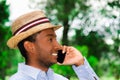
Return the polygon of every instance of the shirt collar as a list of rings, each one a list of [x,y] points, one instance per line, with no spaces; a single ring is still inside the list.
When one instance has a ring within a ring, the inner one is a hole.
[[[36,80],[37,80],[39,74],[39,78],[41,76],[42,77],[46,77],[46,72],[43,71],[39,69],[33,67],[25,64],[26,63],[19,63],[18,67],[18,71],[21,71],[25,74],[35,79]],[[50,74],[52,78],[53,72],[51,69],[48,69],[47,74],[48,78]]]

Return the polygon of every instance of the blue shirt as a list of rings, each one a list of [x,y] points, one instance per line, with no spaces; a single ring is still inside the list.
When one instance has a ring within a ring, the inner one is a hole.
[[[47,72],[45,72],[41,70],[25,64],[23,63],[19,63],[18,68],[18,72],[13,75],[10,79],[11,80],[68,80],[68,79],[61,75],[54,73],[54,71],[53,70],[49,68]],[[82,65],[77,67],[73,65],[73,67],[72,65],[73,69],[80,80],[99,80],[99,79],[89,64],[85,58],[85,60],[84,65]]]

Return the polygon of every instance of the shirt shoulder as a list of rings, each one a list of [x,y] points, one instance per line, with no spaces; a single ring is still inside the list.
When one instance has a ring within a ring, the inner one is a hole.
[[[18,72],[16,73],[9,78],[9,80],[34,80],[34,79],[20,72]]]
[[[61,75],[54,73],[54,80],[69,80],[67,78]]]

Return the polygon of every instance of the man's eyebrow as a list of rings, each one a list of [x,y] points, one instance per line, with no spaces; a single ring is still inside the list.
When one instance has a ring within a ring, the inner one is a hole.
[[[57,37],[55,34],[48,34],[45,36]]]

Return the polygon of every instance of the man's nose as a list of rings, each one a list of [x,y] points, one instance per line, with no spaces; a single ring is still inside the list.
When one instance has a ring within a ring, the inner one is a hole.
[[[56,41],[54,44],[54,49],[57,50],[61,50],[62,49],[62,45],[61,45]]]

